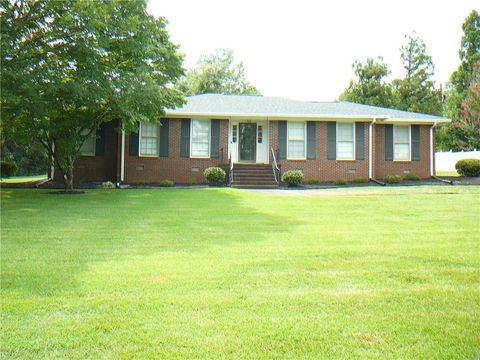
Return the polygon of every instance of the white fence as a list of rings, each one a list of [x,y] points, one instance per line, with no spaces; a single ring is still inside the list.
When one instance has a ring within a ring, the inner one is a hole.
[[[452,152],[453,151],[445,152],[435,152],[435,160],[436,170],[445,171],[456,171],[455,166],[456,162],[462,159],[469,158],[475,158],[480,159],[480,150],[476,150],[472,151],[468,151]]]

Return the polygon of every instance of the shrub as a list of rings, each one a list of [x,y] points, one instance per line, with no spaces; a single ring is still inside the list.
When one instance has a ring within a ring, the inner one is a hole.
[[[320,182],[320,180],[316,178],[307,178],[309,179],[305,179],[304,182],[306,184],[319,184]]]
[[[420,180],[420,177],[414,174],[404,174],[403,176],[403,180]]]
[[[165,187],[172,187],[174,184],[175,183],[171,180],[163,180],[160,182],[160,186]]]
[[[472,159],[463,159],[458,161],[455,165],[455,167],[457,171],[461,176],[470,177],[476,177],[480,176],[480,159],[476,159],[470,158]]]
[[[337,185],[347,185],[348,181],[347,183],[347,180],[343,179],[338,179],[333,182]]]
[[[302,171],[300,170],[290,170],[285,172],[282,176],[282,181],[287,183],[289,187],[294,187],[300,185],[304,179],[304,175]]]
[[[110,189],[115,188],[115,186],[111,181],[107,181],[102,183],[102,188]]]
[[[200,182],[195,178],[191,178],[189,181],[189,184],[192,185],[196,185]]]
[[[402,177],[399,175],[386,175],[384,179],[385,182],[388,183],[400,183],[402,181]]]
[[[205,178],[208,182],[210,184],[218,184],[216,185],[223,183],[225,180],[226,174],[224,170],[218,167],[210,167],[206,169],[205,170],[203,174]]]
[[[355,183],[367,183],[369,180],[367,178],[363,177],[356,177],[358,178],[354,178],[353,181]]]
[[[1,161],[0,164],[1,165],[0,172],[1,177],[4,178],[12,177],[16,173],[18,169],[16,164],[12,162],[8,161]]]

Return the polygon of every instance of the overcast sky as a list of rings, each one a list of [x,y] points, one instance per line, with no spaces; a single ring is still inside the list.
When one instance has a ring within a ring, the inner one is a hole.
[[[462,23],[471,11],[480,5],[480,0],[402,0],[398,1],[372,0],[334,0],[330,1],[300,0],[291,1],[275,0],[150,0],[149,12],[156,16],[164,16],[168,21],[168,30],[173,42],[180,45],[180,51],[185,54],[184,68],[194,67],[199,55],[211,53],[218,48],[229,48],[233,50],[236,60],[244,63],[248,79],[263,95],[287,97],[292,99],[326,101],[337,99],[353,76],[352,64],[355,59],[364,60],[368,57],[382,56],[392,72],[391,78],[402,75],[399,49],[404,42],[404,35],[415,31],[427,44],[427,53],[433,57],[437,85],[446,82],[459,63],[458,52],[462,35]]]

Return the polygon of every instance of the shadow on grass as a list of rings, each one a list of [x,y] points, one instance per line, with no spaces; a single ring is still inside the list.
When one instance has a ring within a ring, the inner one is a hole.
[[[186,259],[198,258],[209,252],[212,247],[228,248],[233,244],[257,243],[269,237],[274,233],[286,231],[295,224],[291,219],[261,212],[254,201],[245,194],[228,189],[170,190],[90,190],[83,196],[68,197],[46,196],[44,190],[17,189],[2,191],[2,267],[1,282],[3,291],[28,293],[34,295],[53,295],[59,293],[76,291],[80,281],[88,281],[96,279],[84,279],[82,273],[95,278],[95,269],[103,263],[109,263],[111,272],[123,277],[127,272],[118,268],[133,259],[155,256],[153,261],[160,261],[174,253],[186,254]],[[98,278],[108,282],[108,272]]]

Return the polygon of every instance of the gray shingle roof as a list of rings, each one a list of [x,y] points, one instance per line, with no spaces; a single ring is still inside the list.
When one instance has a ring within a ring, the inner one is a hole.
[[[198,116],[237,116],[282,117],[302,117],[311,118],[315,117],[324,118],[330,117],[335,118],[373,118],[393,120],[409,120],[441,122],[450,120],[436,116],[366,105],[343,101],[325,102],[308,102],[298,101],[277,97],[250,95],[203,94],[187,97],[187,102],[183,107],[167,111],[167,115]]]

